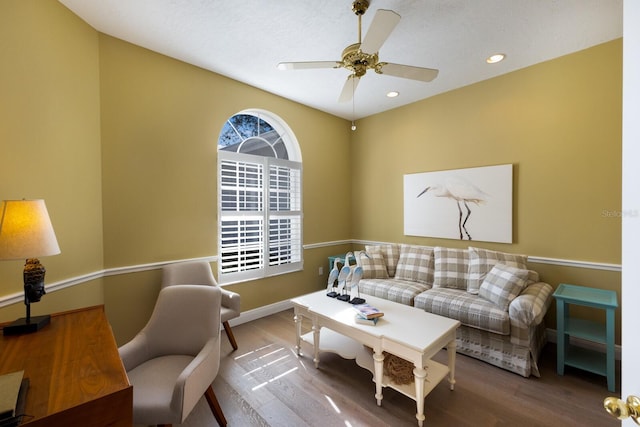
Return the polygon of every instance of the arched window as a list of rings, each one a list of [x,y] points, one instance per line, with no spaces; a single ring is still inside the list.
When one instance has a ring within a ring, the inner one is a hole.
[[[301,159],[299,146],[292,131],[279,117],[263,110],[245,110],[231,117],[223,126],[218,141],[218,223],[219,241],[218,280],[222,283],[227,283],[258,278],[302,269],[302,190]]]

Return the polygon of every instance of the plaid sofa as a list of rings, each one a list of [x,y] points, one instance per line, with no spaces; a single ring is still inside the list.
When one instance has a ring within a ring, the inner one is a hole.
[[[544,319],[552,300],[553,287],[540,281],[537,273],[527,268],[525,255],[510,254],[478,248],[458,249],[398,244],[366,245],[365,251],[357,253],[358,262],[362,265],[364,273],[359,283],[360,292],[418,308],[436,314],[459,320],[462,325],[457,332],[457,351],[527,377],[531,375],[539,377],[538,360],[542,348],[546,342]]]

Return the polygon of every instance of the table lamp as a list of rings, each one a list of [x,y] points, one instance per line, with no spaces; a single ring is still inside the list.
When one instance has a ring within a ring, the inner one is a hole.
[[[4,200],[0,206],[0,260],[11,260],[26,259],[24,270],[24,301],[26,308],[26,316],[4,327],[3,335],[16,335],[35,332],[47,325],[50,321],[49,315],[31,317],[30,308],[31,302],[38,302],[45,293],[44,278],[46,270],[36,257],[55,255],[61,252],[48,214],[44,200]]]

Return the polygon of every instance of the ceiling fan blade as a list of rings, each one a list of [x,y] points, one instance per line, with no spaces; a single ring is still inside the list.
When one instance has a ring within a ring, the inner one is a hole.
[[[414,80],[418,80],[426,82],[430,82],[437,77],[439,70],[427,68],[412,66],[390,63],[384,63],[380,68],[380,74],[382,74]]]
[[[339,68],[341,66],[341,62],[335,61],[311,61],[307,62],[282,62],[277,65],[278,70],[287,70],[310,69],[335,68]]]
[[[379,9],[376,13],[366,35],[363,40],[360,47],[361,51],[363,52],[372,54],[378,52],[382,45],[389,36],[402,17],[392,10]]]
[[[352,100],[355,91],[359,82],[360,78],[352,74],[348,77],[342,90],[341,94],[339,98],[339,102],[348,102]]]

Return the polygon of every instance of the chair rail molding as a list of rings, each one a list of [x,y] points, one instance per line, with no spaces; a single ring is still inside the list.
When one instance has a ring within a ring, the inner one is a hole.
[[[46,292],[53,292],[94,280],[106,277],[160,269],[166,265],[180,262],[191,261],[198,261],[217,262],[219,256],[214,255],[204,257],[173,260],[151,263],[109,268],[66,279],[51,283],[46,285]],[[603,263],[588,261],[559,259],[535,256],[529,256],[528,261],[532,263],[547,264],[569,267],[611,271],[616,272],[621,272],[621,264]],[[350,244],[365,245],[388,244],[388,242],[361,240],[349,239],[351,240],[342,240],[310,243],[302,245],[304,250],[309,250]],[[0,308],[10,305],[22,302],[24,297],[23,291],[11,294],[0,296]],[[281,312],[282,306],[278,305],[277,310]],[[242,319],[242,323],[249,320]],[[256,313],[260,313],[259,309]],[[244,313],[242,317],[246,317]]]

